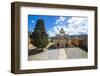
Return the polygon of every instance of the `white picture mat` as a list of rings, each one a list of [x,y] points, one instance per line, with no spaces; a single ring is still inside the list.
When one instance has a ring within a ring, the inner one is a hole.
[[[69,9],[63,9],[49,8],[33,7],[21,7],[20,10],[20,21],[21,19],[20,24],[20,41],[21,39],[20,44],[20,68],[21,70],[30,69],[35,69],[50,68],[68,67],[72,67],[85,66],[89,66],[94,65],[94,11],[83,10]],[[28,61],[28,14],[37,15],[52,15],[56,16],[54,15],[63,16],[83,16],[88,17],[88,46],[89,44],[88,49],[88,58],[86,59],[70,59],[66,60],[68,59],[64,60],[51,60],[41,61],[43,60],[39,61]]]

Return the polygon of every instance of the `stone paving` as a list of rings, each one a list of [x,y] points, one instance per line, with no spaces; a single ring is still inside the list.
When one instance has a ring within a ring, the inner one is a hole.
[[[86,52],[83,50],[79,48],[62,48],[58,49],[46,50],[45,51],[38,54],[33,55],[29,56],[29,58],[27,59],[32,60],[52,60],[65,59],[74,59],[87,58],[88,57],[87,52]]]
[[[66,53],[68,57],[68,59],[76,59],[87,58],[88,56],[87,52],[79,48],[69,48],[65,49],[66,51]]]

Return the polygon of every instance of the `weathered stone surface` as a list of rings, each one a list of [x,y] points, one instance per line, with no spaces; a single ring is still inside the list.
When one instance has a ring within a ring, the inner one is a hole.
[[[29,58],[27,59],[32,60],[52,60],[65,59],[74,59],[87,58],[88,56],[87,52],[86,52],[83,50],[79,48],[60,48],[60,49],[46,50],[38,54],[33,55],[29,56]]]

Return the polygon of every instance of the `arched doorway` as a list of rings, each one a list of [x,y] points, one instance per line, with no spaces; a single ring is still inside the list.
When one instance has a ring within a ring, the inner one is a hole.
[[[59,43],[57,43],[57,48],[59,48]]]
[[[68,47],[68,45],[69,44],[65,43],[65,47]]]

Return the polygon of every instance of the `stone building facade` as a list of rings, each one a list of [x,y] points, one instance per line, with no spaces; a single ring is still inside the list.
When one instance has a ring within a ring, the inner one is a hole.
[[[63,29],[63,28],[59,31],[59,35],[58,33],[55,37],[50,37],[49,39],[50,43],[54,43],[48,47],[51,48],[62,48],[75,47],[79,47],[88,48],[88,36],[86,35],[73,35],[71,36],[67,34],[65,34],[65,31]],[[30,35],[32,33],[29,33],[28,44],[28,48],[30,49],[37,48],[31,44]]]
[[[68,46],[68,38],[69,38],[67,34],[65,34],[65,30],[64,32],[63,28],[59,31],[59,35],[58,33],[55,37],[52,37],[51,39],[53,42],[54,43],[52,47],[59,48],[63,48]]]
[[[59,31],[59,35],[58,33],[55,37],[52,37],[50,38],[53,43],[52,47],[55,48],[61,48],[74,47],[86,47],[87,49],[88,43],[88,39],[87,35],[76,35],[70,36],[67,34],[65,34],[65,30],[64,32],[63,28]]]

